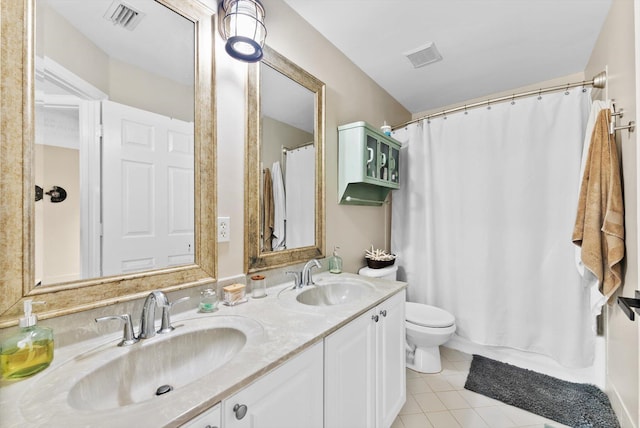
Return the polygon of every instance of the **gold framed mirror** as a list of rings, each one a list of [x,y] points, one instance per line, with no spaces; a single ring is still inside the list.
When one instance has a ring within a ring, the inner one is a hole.
[[[269,47],[265,45],[263,61],[249,65],[246,163],[247,178],[245,184],[245,271],[252,272],[288,265],[324,256],[325,250],[324,149],[324,110],[325,84]]]
[[[189,260],[175,266],[165,265],[157,269],[138,269],[131,273],[118,273],[107,276],[86,276],[79,280],[57,282],[47,286],[37,286],[35,267],[36,254],[35,200],[34,196],[35,174],[36,102],[39,96],[34,88],[36,80],[36,14],[39,0],[6,0],[1,5],[1,59],[0,131],[2,138],[0,153],[0,189],[5,195],[0,213],[0,240],[3,246],[0,256],[0,294],[0,328],[16,324],[22,310],[22,300],[27,299],[46,301],[45,305],[37,313],[43,319],[72,313],[141,297],[150,291],[160,289],[168,291],[201,285],[215,280],[217,273],[216,244],[215,120],[214,73],[214,11],[199,3],[176,0],[137,0],[132,3],[151,2],[193,23],[193,39],[185,49],[193,49],[194,77],[192,82],[194,98],[192,110],[193,126],[193,159],[191,173],[193,177],[193,209],[192,239],[188,245],[193,254]],[[79,58],[79,62],[88,62],[86,58]]]

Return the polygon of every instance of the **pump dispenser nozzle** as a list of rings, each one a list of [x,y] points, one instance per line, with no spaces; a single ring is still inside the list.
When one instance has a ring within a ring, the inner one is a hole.
[[[37,321],[37,316],[32,313],[32,305],[37,304],[45,305],[45,302],[41,301],[35,301],[28,299],[23,302],[24,313],[24,317],[21,317],[19,321],[19,327],[30,327],[36,325]]]

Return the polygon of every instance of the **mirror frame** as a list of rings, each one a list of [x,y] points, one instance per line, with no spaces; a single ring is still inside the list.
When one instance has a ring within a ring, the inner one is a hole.
[[[325,180],[324,167],[325,163],[324,148],[325,114],[325,84],[268,46],[265,46],[262,62],[314,93],[314,142],[316,163],[315,194],[316,213],[315,220],[315,246],[310,246],[271,252],[260,252],[261,239],[260,232],[260,188],[261,178],[260,157],[262,124],[261,119],[261,103],[260,62],[250,64],[248,72],[247,99],[248,110],[247,115],[247,131],[245,157],[246,172],[245,193],[245,272],[254,272],[272,268],[286,266],[311,259],[324,257],[325,249]]]
[[[44,319],[91,309],[142,297],[152,290],[172,291],[214,282],[217,274],[216,209],[217,204],[216,171],[216,125],[214,49],[214,11],[199,3],[179,0],[155,0],[193,22],[196,37],[195,50],[195,128],[194,203],[195,263],[189,265],[123,275],[104,277],[34,288],[34,179],[33,172],[34,104],[35,0],[2,0],[0,12],[0,91],[0,194],[4,195],[0,209],[0,296],[0,328],[15,325],[22,314],[22,302],[26,299],[42,300],[48,303],[37,311],[39,318]]]

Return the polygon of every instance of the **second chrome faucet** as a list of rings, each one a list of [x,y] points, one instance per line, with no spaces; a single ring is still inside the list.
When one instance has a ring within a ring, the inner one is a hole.
[[[320,262],[316,259],[310,259],[304,266],[301,272],[287,271],[286,274],[294,276],[294,288],[301,288],[308,285],[313,285],[315,284],[313,280],[311,268],[321,268]]]

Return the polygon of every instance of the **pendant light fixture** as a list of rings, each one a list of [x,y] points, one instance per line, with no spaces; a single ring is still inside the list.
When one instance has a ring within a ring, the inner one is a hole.
[[[265,14],[263,4],[258,0],[220,0],[218,4],[219,30],[221,35],[226,42],[225,48],[228,54],[237,59],[247,62],[257,62],[262,58],[264,44],[266,36],[266,28],[264,24],[264,20]]]

